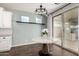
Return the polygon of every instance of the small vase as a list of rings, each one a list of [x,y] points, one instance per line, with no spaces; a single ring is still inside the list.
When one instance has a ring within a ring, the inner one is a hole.
[[[47,35],[43,35],[43,38],[47,38],[48,36]]]

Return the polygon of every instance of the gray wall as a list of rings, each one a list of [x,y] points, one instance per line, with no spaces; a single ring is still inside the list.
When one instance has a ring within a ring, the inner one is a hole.
[[[18,11],[10,11],[13,12],[12,24],[13,26],[13,33],[12,46],[16,46],[23,45],[27,44],[32,43],[32,39],[40,36],[41,31],[41,27],[42,29],[48,26],[43,25],[31,24],[20,23],[16,23],[16,21],[20,21],[21,20],[21,16],[29,16],[30,17],[30,21],[34,22],[36,17],[37,17],[41,18],[41,16],[33,14],[28,12]],[[44,15],[42,18],[43,20],[43,24],[44,23],[48,24],[46,23],[47,21],[47,19]]]

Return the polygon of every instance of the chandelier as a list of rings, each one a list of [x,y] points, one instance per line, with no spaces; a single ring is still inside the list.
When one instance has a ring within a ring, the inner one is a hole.
[[[35,13],[39,15],[43,15],[47,16],[47,9],[45,7],[44,9],[41,3],[40,8],[36,8]]]

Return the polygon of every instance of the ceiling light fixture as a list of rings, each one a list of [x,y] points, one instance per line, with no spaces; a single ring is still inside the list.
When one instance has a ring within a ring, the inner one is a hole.
[[[43,15],[47,16],[48,12],[47,14],[47,9],[45,7],[44,9],[41,3],[40,8],[36,8],[35,13],[39,15]]]

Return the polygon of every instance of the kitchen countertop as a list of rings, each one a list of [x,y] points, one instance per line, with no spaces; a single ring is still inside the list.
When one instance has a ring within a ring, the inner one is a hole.
[[[8,28],[0,28],[0,37],[5,37],[13,35],[12,34],[12,29]]]
[[[13,35],[0,35],[0,37],[6,37],[11,36]]]

